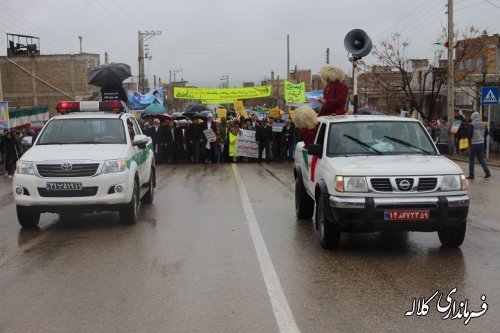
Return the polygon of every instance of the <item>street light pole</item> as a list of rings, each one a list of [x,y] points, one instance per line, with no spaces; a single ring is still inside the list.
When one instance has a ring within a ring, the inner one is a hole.
[[[453,9],[453,0],[448,0],[448,69],[447,92],[447,113],[448,121],[453,122],[454,118],[454,96],[453,92],[454,88],[454,63],[453,54],[454,46],[454,42]],[[453,152],[453,136],[450,136],[450,139],[448,143],[450,153]]]

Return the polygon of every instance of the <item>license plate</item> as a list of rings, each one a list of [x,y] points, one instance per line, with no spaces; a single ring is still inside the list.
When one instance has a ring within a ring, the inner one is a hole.
[[[47,190],[82,190],[82,183],[80,182],[47,182],[46,187]]]
[[[428,210],[387,210],[385,211],[384,212],[384,220],[391,221],[409,220],[413,221],[422,220],[429,220],[430,216],[430,211]]]

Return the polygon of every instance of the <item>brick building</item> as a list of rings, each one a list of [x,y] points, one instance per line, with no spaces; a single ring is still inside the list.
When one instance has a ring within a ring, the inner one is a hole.
[[[55,55],[38,55],[20,54],[0,57],[0,70],[3,99],[9,102],[9,107],[29,107],[43,105],[48,105],[50,114],[54,115],[56,103],[61,100],[99,100],[99,88],[87,84],[87,74],[100,65],[100,54],[79,53],[81,54]]]
[[[500,75],[500,37],[498,33],[490,36],[485,32],[482,36],[475,38],[459,41],[456,46],[456,60],[455,83],[456,87],[455,94],[455,103],[456,107],[471,112],[476,109],[481,110],[480,98],[481,86],[496,86],[500,85],[500,80],[491,80],[491,78]],[[497,112],[493,112],[492,117],[495,121],[500,121],[500,117]],[[498,110],[498,106],[494,106],[494,110]]]

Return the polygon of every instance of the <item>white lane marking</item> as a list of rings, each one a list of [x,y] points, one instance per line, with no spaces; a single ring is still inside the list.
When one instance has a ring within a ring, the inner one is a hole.
[[[252,207],[245,187],[241,178],[236,164],[232,164],[233,171],[235,175],[236,182],[238,187],[250,233],[260,266],[267,290],[268,295],[270,299],[276,321],[280,332],[300,332],[294,318],[274,267],[270,256],[264,241]]]

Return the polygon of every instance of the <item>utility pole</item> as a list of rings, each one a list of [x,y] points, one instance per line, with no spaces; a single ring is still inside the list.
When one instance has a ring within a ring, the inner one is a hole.
[[[161,34],[161,31],[148,31],[144,32],[138,31],[138,50],[139,58],[138,56],[139,66],[139,74],[138,85],[139,90],[143,95],[145,92],[145,83],[146,81],[144,69],[144,60],[146,57],[144,51],[144,42],[148,40],[154,36]]]
[[[330,52],[329,48],[327,48],[326,53],[326,64],[327,64],[331,63],[329,62],[330,56]]]
[[[2,79],[1,66],[0,68],[0,101],[3,101],[3,92]]]
[[[80,55],[82,52],[82,39],[83,37],[82,36],[78,36],[79,40],[80,48]]]
[[[176,73],[182,72],[182,69],[177,69],[172,71],[173,73],[173,83],[175,87],[176,84]]]
[[[289,40],[289,36],[287,33],[287,77],[286,75],[287,80],[289,80],[290,70],[290,49]]]
[[[448,17],[448,69],[447,92],[447,116],[449,122],[453,122],[454,118],[454,60],[453,56],[454,48],[454,36],[453,13],[453,0],[448,0],[448,13],[447,11]],[[450,136],[450,139],[448,143],[450,155],[453,151],[453,136]]]

